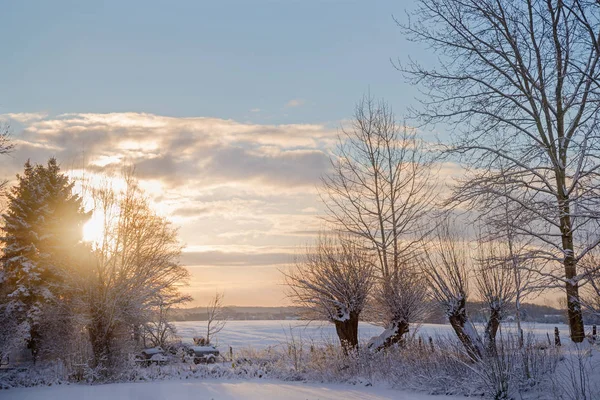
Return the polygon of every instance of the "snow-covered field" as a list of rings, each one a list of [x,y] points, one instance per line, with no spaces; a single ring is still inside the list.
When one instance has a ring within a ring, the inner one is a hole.
[[[209,365],[197,365],[183,363],[134,369],[124,375],[127,383],[114,383],[102,385],[62,384],[69,381],[56,372],[56,379],[46,377],[29,388],[19,388],[17,384],[8,384],[12,389],[0,391],[0,399],[28,400],[63,399],[69,400],[130,399],[148,400],[227,399],[251,400],[260,399],[322,400],[385,399],[414,400],[458,400],[457,394],[481,396],[483,392],[494,391],[485,375],[480,372],[493,364],[481,364],[481,369],[471,368],[437,351],[413,352],[409,347],[405,353],[387,356],[383,354],[362,357],[350,368],[333,353],[323,357],[321,352],[290,352],[288,345],[293,341],[306,349],[311,343],[338,342],[333,325],[324,322],[282,321],[230,321],[218,336],[218,346],[222,352],[227,352],[230,345],[239,356],[234,363],[226,362]],[[528,379],[522,387],[528,392],[522,399],[555,399],[546,395],[548,390],[560,391],[560,399],[580,398],[566,395],[574,387],[594,386],[600,376],[597,347],[586,342],[574,347],[568,338],[568,326],[558,325],[564,345],[558,351],[530,348],[528,357],[533,357],[531,375],[541,386],[531,387]],[[206,321],[176,322],[179,335],[185,343],[191,343],[193,337],[204,335]],[[433,337],[435,341],[445,337],[455,337],[449,325],[424,324],[416,333],[424,338]],[[506,353],[511,363],[504,366],[510,376],[513,393],[523,385],[520,372],[519,353]],[[524,329],[539,341],[553,340],[554,324],[525,324]],[[359,330],[361,339],[365,341],[383,331],[381,327],[361,323]],[[600,388],[594,388],[588,399],[600,398]],[[501,334],[516,331],[515,326],[505,325]],[[259,351],[280,345],[284,351]],[[580,376],[582,365],[587,372]],[[438,393],[434,397],[425,393]]]
[[[172,381],[112,384],[92,386],[84,385],[72,385],[56,387],[41,387],[14,389],[0,392],[0,399],[23,400],[102,400],[106,399],[115,400],[216,400],[257,400],[274,399],[297,400],[378,400],[388,399],[405,400],[441,400],[440,396],[432,396],[421,394],[408,393],[395,390],[370,387],[357,387],[339,384],[321,384],[285,383],[274,381],[229,381],[205,380],[192,382]],[[458,400],[458,397],[443,397],[443,400]]]
[[[217,346],[224,352],[230,345],[235,349],[247,348],[262,349],[269,346],[279,346],[293,340],[308,344],[313,343],[337,343],[337,338],[333,324],[319,321],[311,322],[291,320],[274,320],[272,321],[229,321],[216,338]],[[567,325],[562,324],[524,323],[523,327],[525,334],[532,333],[539,340],[545,340],[548,333],[553,341],[554,327],[558,326],[562,340],[567,340],[569,332]],[[206,321],[187,321],[185,322],[176,322],[177,332],[184,343],[191,343],[194,336],[204,336],[206,331]],[[421,335],[425,340],[429,337],[435,338],[449,336],[453,337],[454,334],[449,324],[423,324],[418,328],[417,335]],[[380,334],[384,328],[361,322],[359,326],[359,336],[360,340],[366,341],[372,337]],[[505,332],[516,333],[516,326],[511,324],[504,324],[502,328]]]

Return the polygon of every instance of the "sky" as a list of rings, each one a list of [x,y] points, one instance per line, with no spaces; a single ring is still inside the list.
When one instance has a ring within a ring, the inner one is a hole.
[[[323,209],[317,194],[319,179],[329,168],[328,158],[341,126],[351,118],[355,104],[366,93],[387,100],[401,120],[418,93],[393,66],[392,60],[407,61],[409,56],[426,62],[432,55],[404,39],[393,17],[403,21],[411,1],[101,1],[25,1],[0,3],[0,39],[4,61],[0,65],[0,119],[10,124],[17,150],[1,161],[0,174],[9,178],[21,170],[26,159],[41,163],[55,155],[65,171],[86,170],[88,174],[116,172],[123,164],[133,164],[157,211],[180,227],[180,238],[186,246],[181,259],[193,276],[187,290],[195,299],[194,304],[205,304],[216,290],[224,291],[227,305],[287,305],[280,271],[322,226]]]

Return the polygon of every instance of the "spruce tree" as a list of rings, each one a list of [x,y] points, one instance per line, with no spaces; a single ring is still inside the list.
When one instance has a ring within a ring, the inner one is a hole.
[[[11,190],[8,196],[8,210],[2,217],[4,224],[4,235],[0,240],[4,244],[3,271],[3,284],[8,288],[7,309],[28,332],[26,340],[35,362],[41,349],[44,333],[41,328],[42,320],[47,305],[57,301],[64,301],[66,297],[64,291],[70,254],[75,251],[81,239],[82,226],[88,217],[83,211],[81,198],[72,193],[73,185],[65,175],[60,173],[60,169],[55,159],[51,157],[46,166],[26,163],[23,175],[17,175],[18,182]]]

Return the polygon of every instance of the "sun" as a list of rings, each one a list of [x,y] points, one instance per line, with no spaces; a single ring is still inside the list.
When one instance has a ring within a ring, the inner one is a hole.
[[[88,243],[97,244],[101,242],[104,235],[104,222],[103,217],[100,212],[94,211],[90,219],[83,227],[83,241]]]

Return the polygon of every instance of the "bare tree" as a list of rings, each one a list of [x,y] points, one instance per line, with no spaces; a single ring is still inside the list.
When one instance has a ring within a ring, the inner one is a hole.
[[[434,193],[430,172],[432,167],[422,141],[418,139],[414,131],[398,124],[389,106],[384,102],[377,102],[366,96],[357,104],[351,130],[343,129],[339,139],[339,145],[331,159],[333,173],[324,177],[321,195],[328,212],[328,219],[339,230],[355,237],[365,249],[372,251],[376,255],[378,283],[382,288],[401,287],[395,284],[402,281],[403,268],[411,264],[415,256],[419,253],[421,240],[425,234],[426,217],[431,209]],[[397,334],[390,335],[399,341],[402,336],[401,327],[414,321],[395,321],[389,321],[388,329],[395,329]],[[398,317],[415,314],[406,310],[387,310],[382,314]],[[390,301],[379,304],[390,306],[408,305],[412,302]],[[395,292],[387,289],[379,292],[391,294]]]
[[[224,298],[224,292],[217,292],[213,298],[209,302],[206,308],[207,310],[207,324],[206,345],[211,344],[211,340],[225,327],[227,320],[224,311],[225,311],[223,302]]]
[[[478,256],[475,264],[475,279],[477,291],[487,308],[488,312],[488,321],[485,328],[485,340],[488,350],[492,352],[496,351],[496,335],[501,322],[505,316],[506,312],[511,308],[515,293],[514,270],[509,266],[510,258],[502,254],[502,250],[498,244],[494,242],[484,242],[480,237],[478,245]]]
[[[586,277],[586,285],[584,288],[582,299],[582,304],[587,311],[587,312],[596,317],[600,317],[600,248],[596,248],[589,252],[580,264]]]
[[[579,292],[580,277],[576,265],[600,240],[596,227],[600,214],[599,147],[598,126],[600,103],[600,2],[584,0],[555,1],[535,0],[420,0],[409,22],[400,25],[409,40],[424,43],[438,53],[440,65],[426,67],[414,62],[397,66],[424,90],[425,98],[416,114],[426,123],[446,122],[455,134],[453,144],[448,150],[471,168],[467,178],[461,182],[452,199],[454,203],[477,205],[478,201],[489,196],[499,197],[529,213],[530,223],[510,225],[517,234],[536,238],[536,251],[532,255],[556,263],[551,272],[554,279],[562,284],[566,291],[571,339],[576,342],[583,341],[584,334]],[[595,238],[587,243],[582,239],[593,231]]]
[[[110,366],[116,358],[119,345],[133,338],[136,342],[140,339],[143,325],[152,319],[154,308],[158,299],[172,298],[187,301],[187,297],[178,295],[179,288],[187,281],[189,273],[178,261],[181,249],[177,239],[177,230],[164,218],[156,215],[134,178],[133,172],[129,171],[124,177],[126,185],[122,192],[116,192],[110,187],[102,187],[93,191],[95,205],[94,212],[98,212],[104,219],[102,240],[96,244],[87,290],[87,299],[90,317],[88,329],[96,364],[105,363]]]
[[[11,130],[10,125],[6,124],[0,124],[0,155],[6,155],[11,153],[14,149],[14,143],[12,139]],[[4,180],[0,182],[0,191],[4,190],[8,181]]]
[[[304,256],[300,258],[292,269],[284,274],[290,297],[298,306],[302,307],[307,317],[311,319],[325,319],[335,324],[337,334],[345,354],[358,347],[358,323],[362,312],[366,304],[374,279],[372,258],[363,250],[347,237],[335,238],[324,236],[320,236],[314,247],[308,247]]]
[[[524,335],[521,323],[522,319],[521,307],[524,300],[542,293],[547,288],[552,286],[552,277],[544,273],[546,260],[531,257],[531,248],[535,246],[535,238],[518,234],[513,226],[528,224],[527,213],[523,208],[501,197],[493,199],[499,206],[489,208],[493,211],[488,214],[485,220],[487,234],[486,241],[496,243],[502,260],[497,258],[494,262],[502,264],[511,270],[514,290],[515,321],[516,319],[520,347],[524,346]],[[507,190],[505,182],[504,190]]]
[[[429,283],[429,292],[432,300],[442,306],[449,321],[458,338],[462,343],[468,355],[475,361],[480,359],[482,355],[481,340],[467,313],[466,306],[469,293],[469,284],[471,264],[471,252],[465,240],[450,229],[448,221],[439,225],[435,235],[429,242],[423,258],[423,272]]]
[[[404,265],[399,273],[395,274],[384,280],[380,280],[372,295],[374,307],[369,316],[369,320],[376,324],[381,324],[386,328],[383,333],[369,341],[368,347],[378,351],[395,343],[402,343],[404,336],[409,332],[411,324],[424,318],[429,311],[427,300],[426,281],[416,266],[414,262]]]
[[[550,287],[554,286],[552,276],[545,273],[545,267],[547,260],[531,257],[531,249],[535,247],[536,239],[530,236],[520,235],[515,232],[515,225],[525,225],[529,223],[527,211],[515,204],[507,201],[502,197],[494,197],[488,200],[494,206],[490,206],[483,221],[485,227],[479,241],[480,248],[487,246],[491,247],[492,254],[480,254],[480,261],[488,258],[486,262],[507,268],[511,271],[514,293],[513,298],[515,314],[520,346],[524,345],[524,335],[522,327],[522,303],[527,299],[537,296]],[[504,191],[508,190],[505,184]]]
[[[191,301],[191,297],[187,295],[182,295],[177,292],[173,293],[159,293],[151,303],[152,304],[151,315],[150,319],[143,324],[144,347],[149,345],[153,347],[160,346],[164,348],[172,341],[176,334],[176,328],[170,321],[171,311],[174,306],[178,306]]]

